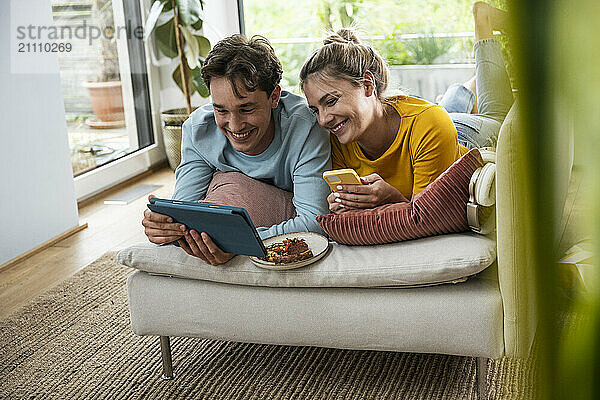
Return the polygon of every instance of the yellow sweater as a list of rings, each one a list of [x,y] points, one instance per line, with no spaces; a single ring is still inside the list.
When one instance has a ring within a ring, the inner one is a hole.
[[[410,199],[412,195],[421,192],[455,161],[469,150],[458,144],[456,129],[448,114],[442,107],[418,98],[400,96],[394,98],[389,102],[399,114],[401,118],[400,126],[393,144],[378,158],[372,161],[366,157],[356,141],[343,146],[335,136],[331,134],[333,169],[352,168],[362,177],[376,172],[387,182],[395,187],[406,197]]]

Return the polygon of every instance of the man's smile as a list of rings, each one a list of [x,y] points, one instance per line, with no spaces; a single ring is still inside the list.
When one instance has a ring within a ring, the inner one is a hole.
[[[253,128],[251,129],[246,131],[240,132],[235,133],[229,130],[226,131],[231,135],[234,140],[238,141],[242,141],[247,138],[253,133],[255,132],[257,128]]]

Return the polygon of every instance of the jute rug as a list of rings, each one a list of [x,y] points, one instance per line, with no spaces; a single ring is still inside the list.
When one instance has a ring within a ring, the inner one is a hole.
[[[176,378],[171,381],[160,380],[161,364],[159,340],[155,337],[137,337],[130,330],[125,281],[131,270],[115,262],[115,253],[108,253],[74,276],[48,291],[0,322],[0,398],[21,399],[27,398],[64,399],[78,398],[143,399],[191,398],[198,399],[477,399],[474,358],[442,355],[340,350],[320,348],[246,344],[187,338],[172,338],[173,359]],[[533,360],[518,361],[504,358],[489,363],[488,386],[491,399],[532,398]]]

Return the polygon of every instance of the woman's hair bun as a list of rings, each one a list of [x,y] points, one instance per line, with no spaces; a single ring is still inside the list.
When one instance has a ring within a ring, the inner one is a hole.
[[[354,30],[347,28],[342,28],[336,32],[329,35],[323,40],[323,44],[326,45],[333,43],[347,44],[350,43],[356,44],[360,44],[360,41],[357,36]]]
[[[303,91],[307,80],[312,74],[321,73],[317,78],[343,79],[356,87],[360,87],[365,84],[365,74],[367,70],[373,75],[378,100],[382,100],[388,84],[388,75],[387,66],[379,54],[366,42],[362,44],[354,28],[343,28],[334,33],[332,32],[324,39],[322,47],[314,51],[305,62],[300,72],[300,85]]]

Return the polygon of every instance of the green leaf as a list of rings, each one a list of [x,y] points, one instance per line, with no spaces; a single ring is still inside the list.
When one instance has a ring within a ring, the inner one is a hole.
[[[159,0],[158,0],[153,3],[144,27],[144,40],[147,40],[154,29],[157,21],[164,7],[165,3]]]
[[[155,36],[157,44],[161,52],[166,56],[170,58],[174,58],[178,56],[177,45],[175,35],[174,24],[174,20],[170,20],[170,21],[155,28]]]
[[[172,6],[171,0],[159,0],[164,3],[163,13],[164,12],[169,11],[173,9]]]
[[[199,56],[203,58],[205,58],[208,54],[211,49],[211,45],[209,40],[205,37],[200,35],[195,35],[194,37],[198,43],[199,51]]]
[[[200,0],[176,0],[177,7],[179,12],[179,16],[181,20],[182,25],[188,26],[189,25],[194,25],[200,18],[202,11],[202,6]]]
[[[200,63],[202,64],[198,67],[192,70],[192,82],[196,90],[200,96],[205,98],[210,96],[210,95],[209,91],[202,78],[201,73],[201,68],[203,63]]]
[[[203,24],[203,23],[202,19],[199,19],[196,23],[191,26],[196,30],[200,30],[202,28]]]
[[[195,69],[198,65],[200,55],[199,54],[199,46],[197,41],[187,27],[181,25],[180,29],[185,39],[185,54],[188,64],[191,69]]]
[[[181,76],[180,70],[181,64],[173,71],[172,76],[173,80],[174,80],[181,91],[183,93],[184,93]],[[193,83],[193,79],[189,79],[192,75],[191,71],[187,65],[187,63],[184,63],[184,67],[186,71],[188,78],[188,92],[190,96],[191,97],[195,91],[196,90]]]

